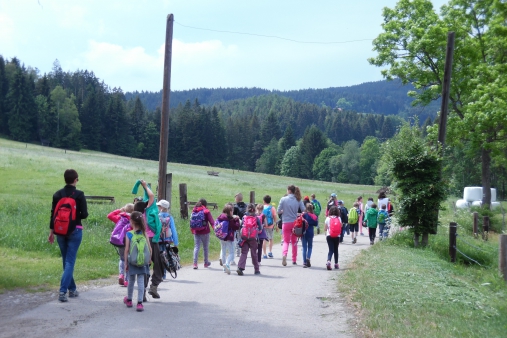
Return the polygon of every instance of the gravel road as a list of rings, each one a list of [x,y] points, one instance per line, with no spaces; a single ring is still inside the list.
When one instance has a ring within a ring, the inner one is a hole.
[[[261,275],[255,275],[249,257],[244,276],[239,276],[233,271],[230,276],[226,275],[217,261],[213,261],[210,268],[204,268],[201,261],[197,271],[188,266],[178,271],[178,279],[166,279],[159,287],[160,299],[149,298],[144,312],[139,313],[133,308],[126,308],[122,301],[127,289],[113,283],[111,279],[82,287],[78,281],[79,298],[71,299],[66,303],[57,302],[57,292],[33,293],[6,292],[0,296],[0,337],[124,337],[144,336],[219,337],[225,336],[258,337],[267,334],[272,337],[354,337],[353,310],[344,304],[344,295],[337,292],[337,286],[348,264],[359,251],[369,247],[368,236],[359,236],[357,244],[350,244],[350,237],[346,236],[345,243],[339,246],[340,270],[327,271],[325,267],[327,248],[326,239],[322,234],[315,237],[311,268],[303,269],[300,255],[297,267],[292,265],[289,258],[287,267],[281,266],[281,247],[278,243],[273,249],[274,259],[263,259],[260,267]]]

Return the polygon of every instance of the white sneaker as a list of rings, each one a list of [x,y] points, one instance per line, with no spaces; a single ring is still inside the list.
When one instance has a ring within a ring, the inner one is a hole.
[[[236,262],[234,261],[233,261],[229,264],[232,266],[236,266]]]

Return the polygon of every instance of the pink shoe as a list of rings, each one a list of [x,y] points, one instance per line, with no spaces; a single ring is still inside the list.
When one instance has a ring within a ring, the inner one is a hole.
[[[118,281],[119,285],[123,285],[124,283],[124,276],[125,275],[121,274],[118,276]]]
[[[334,269],[339,269],[339,264],[335,264],[334,267]]]
[[[193,269],[198,269],[198,267],[197,263],[194,263],[193,265]]]
[[[138,303],[136,307],[136,311],[139,312],[145,311],[144,310],[144,308],[142,303]]]
[[[211,265],[211,262],[206,262],[208,263],[204,263],[204,267],[207,268]]]
[[[124,287],[128,287],[128,282],[129,281],[125,280],[123,285]]]
[[[123,301],[124,303],[128,308],[133,307],[132,300],[128,300],[127,296],[126,298],[125,296]]]

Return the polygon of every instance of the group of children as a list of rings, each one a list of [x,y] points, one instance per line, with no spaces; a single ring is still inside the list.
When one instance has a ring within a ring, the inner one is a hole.
[[[160,252],[166,249],[167,245],[178,247],[178,235],[173,217],[169,213],[170,203],[164,199],[155,203],[153,193],[145,181],[139,180],[134,188],[137,193],[137,186],[142,185],[145,192],[144,197],[134,199],[134,203],[129,203],[120,209],[115,210],[108,214],[107,218],[116,224],[112,234],[111,243],[116,246],[119,257],[119,269],[118,284],[127,287],[127,295],[122,302],[128,307],[133,307],[132,301],[135,281],[137,280],[137,289],[138,289],[136,310],[140,312],[144,310],[143,303],[146,299],[146,289],[150,276],[150,266],[153,262],[152,284],[148,292],[155,298],[160,298],[157,291],[157,287],[162,278],[165,279],[166,273],[160,259]],[[117,237],[114,241],[113,236]]]
[[[133,307],[132,297],[136,279],[138,288],[136,311],[143,311],[143,301],[146,301],[146,289],[150,275],[149,265],[153,262],[153,275],[149,293],[155,298],[160,298],[157,292],[157,274],[163,272],[165,280],[165,269],[161,265],[159,255],[168,245],[178,247],[178,236],[173,217],[169,213],[170,203],[164,199],[154,203],[153,193],[144,181],[138,181],[145,190],[145,198],[138,198],[120,209],[112,211],[107,217],[116,224],[112,234],[119,233],[124,237],[124,245],[117,245],[119,259],[118,267],[119,271],[118,283],[128,289],[123,301],[127,307]],[[199,199],[192,211],[190,222],[190,229],[194,237],[193,269],[198,269],[198,256],[202,245],[205,269],[210,266],[209,253],[210,234],[212,228],[221,243],[220,263],[224,272],[230,275],[231,265],[235,265],[234,258],[235,250],[239,259],[236,272],[239,276],[244,274],[248,253],[250,253],[255,274],[260,274],[260,264],[262,259],[272,258],[273,233],[280,228],[276,226],[278,218],[282,216],[271,204],[271,197],[267,194],[263,199],[263,204],[244,203],[242,193],[235,195],[235,204],[227,203],[215,221],[204,198]],[[357,241],[358,232],[362,235],[362,226],[369,229],[370,244],[373,245],[376,235],[377,223],[380,230],[380,239],[384,238],[388,231],[388,223],[393,211],[392,206],[384,194],[379,194],[380,211],[371,197],[363,209],[362,196],[358,198],[349,212],[342,203],[333,192],[327,204],[324,230],[329,250],[326,268],[331,271],[331,261],[334,255],[334,268],[339,270],[338,257],[338,248],[346,233],[350,233],[354,245]],[[311,267],[311,256],[313,244],[314,228],[320,229],[318,219],[322,207],[312,194],[312,201],[306,196],[304,202],[305,210],[298,210],[305,220],[306,227],[301,235],[303,264],[304,269]],[[158,210],[158,217],[154,217],[155,204]],[[118,227],[123,227],[123,232],[118,232]],[[295,194],[301,200],[300,192]]]

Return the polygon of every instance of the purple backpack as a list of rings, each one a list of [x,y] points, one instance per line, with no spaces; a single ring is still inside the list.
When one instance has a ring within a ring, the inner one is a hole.
[[[122,247],[125,246],[125,237],[130,228],[130,225],[129,218],[125,217],[126,216],[121,216],[120,220],[117,222],[111,234],[110,241],[111,244],[118,247]]]
[[[221,240],[225,240],[228,234],[229,226],[229,222],[228,220],[224,220],[220,221],[218,218],[215,222],[214,226],[215,236]]]

